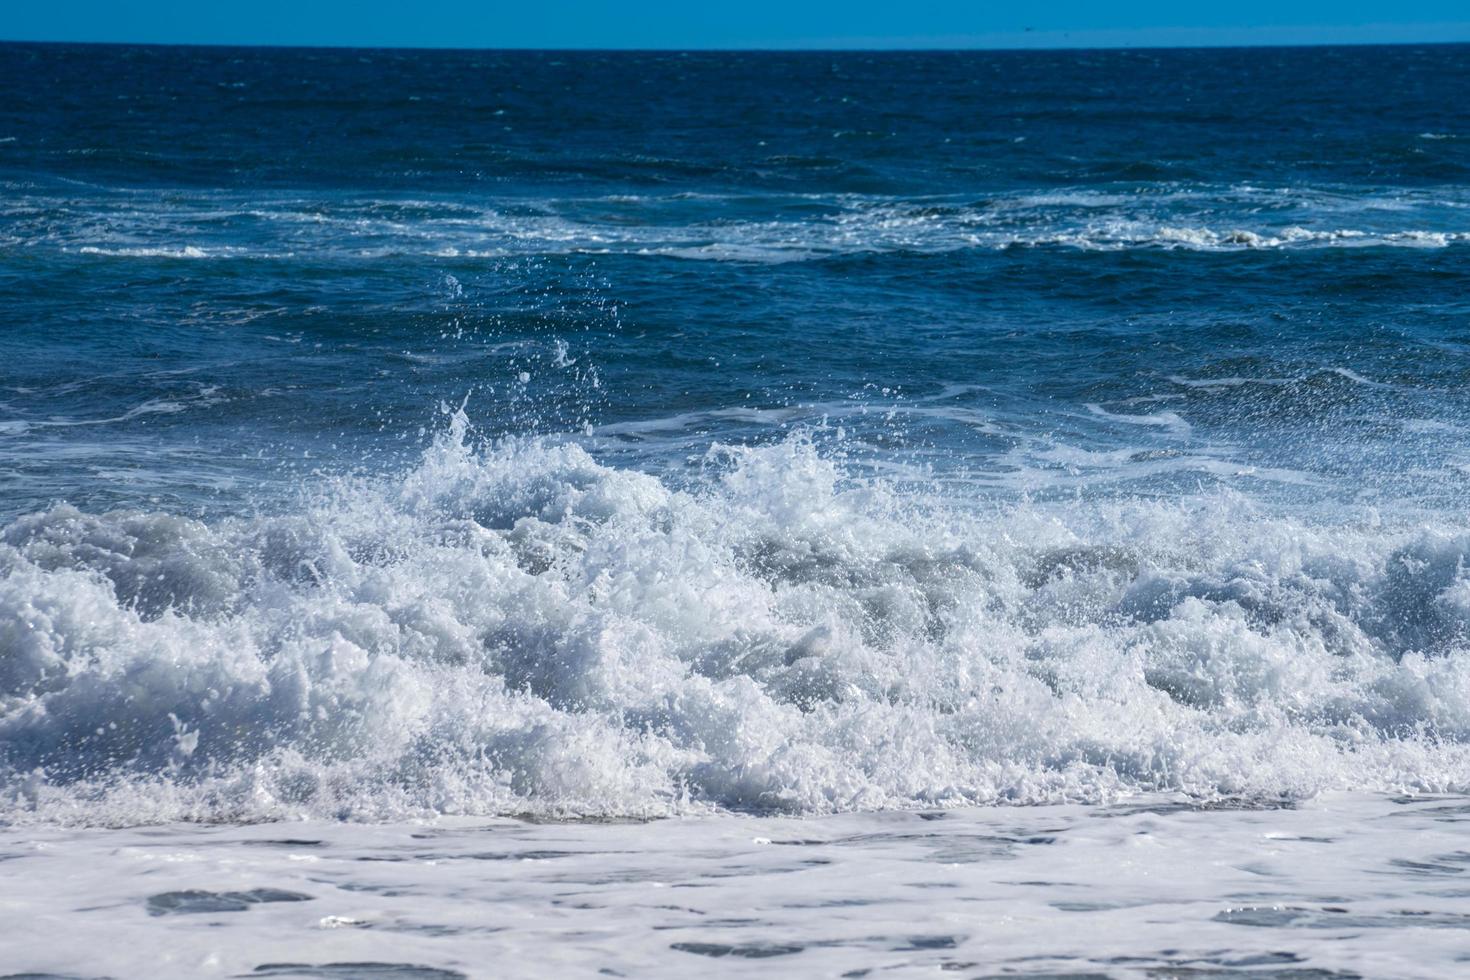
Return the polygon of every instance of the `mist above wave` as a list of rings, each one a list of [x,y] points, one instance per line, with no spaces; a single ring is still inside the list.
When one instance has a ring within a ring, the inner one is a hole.
[[[713,808],[825,812],[867,808],[1106,799],[1140,790],[1199,796],[1296,797],[1334,789],[1470,790],[1470,533],[1311,523],[1268,512],[1237,495],[1053,507],[1019,503],[964,514],[878,480],[853,477],[799,436],[769,447],[712,450],[693,489],[677,490],[644,473],[607,467],[570,442],[525,439],[478,445],[462,413],[415,468],[391,478],[337,482],[289,513],[204,523],[165,513],[86,514],[64,505],[17,520],[0,534],[0,810],[6,819],[121,823],[314,815],[372,819],[427,812],[652,815]]]

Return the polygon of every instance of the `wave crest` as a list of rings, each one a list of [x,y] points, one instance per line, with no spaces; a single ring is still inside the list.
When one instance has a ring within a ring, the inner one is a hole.
[[[1222,494],[1192,500],[961,510],[848,473],[805,440],[712,452],[694,489],[679,490],[645,474],[603,466],[572,442],[519,440],[473,447],[462,413],[416,468],[394,479],[340,481],[292,513],[205,523],[165,513],[86,514],[64,505],[17,520],[0,535],[0,817],[109,823],[318,815],[370,820],[419,813],[523,813],[645,816],[712,808],[824,812],[866,808],[1104,799],[1139,790],[1201,796],[1297,797],[1331,789],[1470,790],[1469,533],[1312,525]]]

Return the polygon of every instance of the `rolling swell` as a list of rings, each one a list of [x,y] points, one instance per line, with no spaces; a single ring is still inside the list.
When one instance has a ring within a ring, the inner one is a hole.
[[[159,512],[86,513],[63,505],[22,517],[0,532],[0,715],[5,819],[117,823],[310,815],[365,819],[431,813],[650,816],[715,808],[810,813],[872,808],[1107,799],[1137,791],[1175,791],[1195,797],[1297,798],[1330,789],[1470,790],[1470,577],[1464,572],[1470,529],[1321,524],[1271,513],[1230,492],[1057,507],[1015,502],[971,512],[845,469],[799,435],[765,448],[712,449],[699,480],[679,490],[648,474],[602,465],[579,446],[553,439],[477,443],[462,412],[415,466],[395,476],[340,482],[281,514],[201,521]]]

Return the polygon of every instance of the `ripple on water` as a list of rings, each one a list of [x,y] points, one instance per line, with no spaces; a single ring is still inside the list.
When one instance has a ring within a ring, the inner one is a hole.
[[[807,947],[797,944],[755,943],[734,944],[695,942],[677,942],[670,945],[671,949],[703,956],[717,958],[730,957],[752,959],[758,959],[785,956],[801,952]]]
[[[1288,906],[1247,906],[1223,910],[1213,917],[1214,921],[1236,925],[1271,928],[1345,929],[1421,927],[1425,928],[1470,929],[1470,915],[1417,910],[1399,910],[1378,914],[1360,914],[1343,907],[1325,907],[1318,909]]]
[[[413,964],[374,962],[335,962],[322,964],[273,963],[257,966],[251,973],[242,976],[264,977],[301,978],[303,980],[467,980],[466,975],[458,971]]]
[[[313,896],[302,893],[272,888],[259,888],[246,891],[212,892],[200,890],[184,890],[161,893],[149,897],[146,903],[149,914],[155,916],[246,911],[253,905],[265,903],[312,901]]]

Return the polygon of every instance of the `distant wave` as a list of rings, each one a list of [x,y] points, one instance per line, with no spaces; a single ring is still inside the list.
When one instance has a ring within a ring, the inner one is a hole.
[[[22,194],[0,210],[0,248],[47,249],[121,259],[326,259],[343,263],[409,257],[467,260],[555,254],[616,254],[769,264],[875,253],[935,253],[973,249],[1038,248],[1213,251],[1366,248],[1447,248],[1470,241],[1470,198],[1455,188],[1430,191],[1193,185],[1157,182],[1130,188],[1008,192],[983,198],[909,198],[845,194],[772,196],[691,195],[552,198],[471,206],[461,201],[355,198],[250,202],[215,193],[114,196]]]
[[[615,244],[569,234],[543,240],[528,235],[505,247],[469,249],[445,244],[426,251],[397,245],[364,250],[336,257],[377,260],[405,257],[456,259],[496,259],[525,254],[633,254],[699,261],[724,261],[766,264],[820,260],[839,256],[893,252],[940,253],[975,248],[990,249],[1058,247],[1092,251],[1147,250],[1227,251],[1352,248],[1399,248],[1440,249],[1470,241],[1470,232],[1407,231],[1377,234],[1355,229],[1311,230],[1297,227],[1261,232],[1238,228],[1225,230],[1197,227],[1115,225],[1045,234],[965,233],[958,238],[942,234],[897,238],[880,235],[841,242],[807,231],[804,241],[762,240],[761,229],[723,229],[733,240],[678,244],[659,244],[630,238]],[[217,251],[186,245],[163,247],[117,247],[83,246],[76,250],[81,254],[126,258],[169,259],[289,259],[296,253],[243,249]]]

